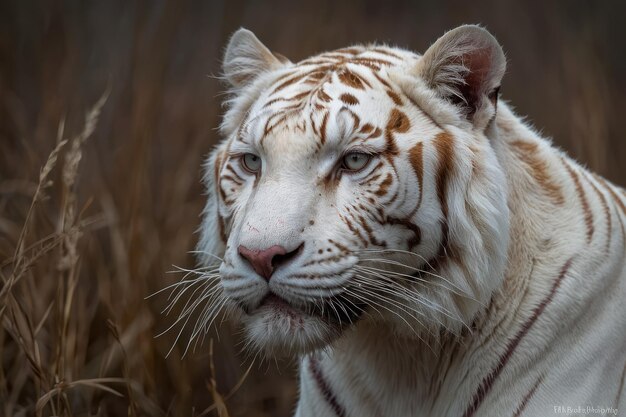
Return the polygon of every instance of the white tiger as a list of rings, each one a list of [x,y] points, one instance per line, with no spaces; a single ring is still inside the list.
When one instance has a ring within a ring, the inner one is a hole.
[[[326,53],[295,63],[269,51],[252,33],[242,28],[231,37],[222,67],[233,92],[221,128],[224,139],[208,160],[206,174],[208,196],[198,249],[206,266],[219,257],[220,298],[241,322],[250,346],[271,355],[297,354],[301,358],[300,393],[296,416],[393,416],[546,416],[602,407],[611,413],[626,412],[624,381],[626,366],[626,192],[579,166],[535,132],[497,98],[506,63],[502,48],[487,31],[477,26],[463,26],[446,33],[422,55],[381,45],[356,46]]]

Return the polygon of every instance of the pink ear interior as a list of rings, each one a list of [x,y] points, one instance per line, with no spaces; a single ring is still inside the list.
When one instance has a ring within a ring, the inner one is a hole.
[[[496,39],[485,29],[475,25],[463,25],[446,33],[433,44],[424,54],[419,69],[420,74],[432,88],[444,98],[454,103],[469,118],[473,119],[476,113],[485,108],[486,99],[495,105],[497,98],[497,92],[506,67],[506,60],[503,51]]]
[[[470,115],[475,111],[480,102],[482,95],[489,94],[492,65],[492,51],[488,48],[475,49],[468,53],[461,56],[462,64],[468,69],[468,73],[464,76],[465,84],[459,86],[459,90],[465,100],[466,104],[470,109]]]

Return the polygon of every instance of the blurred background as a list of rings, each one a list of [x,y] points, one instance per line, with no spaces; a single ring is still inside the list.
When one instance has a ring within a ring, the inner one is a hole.
[[[159,313],[167,305],[166,294],[144,299],[150,294],[182,278],[182,274],[168,274],[175,266],[194,267],[193,251],[202,204],[201,163],[219,138],[215,129],[220,122],[223,85],[211,76],[220,74],[220,58],[229,35],[241,25],[250,29],[271,49],[297,61],[318,52],[360,42],[378,41],[422,51],[446,30],[463,23],[482,23],[501,41],[509,61],[501,95],[542,132],[584,164],[613,181],[626,184],[626,3],[617,1],[394,1],[320,0],[313,2],[240,0],[222,1],[166,1],[0,0],[0,318],[0,415],[201,416],[289,416],[297,393],[295,363],[253,360],[242,353],[237,329],[223,323],[194,351],[183,357],[185,332],[176,344],[177,328],[156,339],[175,319],[176,310],[167,317]],[[107,92],[106,102],[97,102]]]

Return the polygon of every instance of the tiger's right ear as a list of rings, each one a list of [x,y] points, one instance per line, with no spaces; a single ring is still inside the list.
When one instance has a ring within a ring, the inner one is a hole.
[[[226,79],[234,88],[242,88],[248,85],[256,78],[263,73],[281,68],[291,62],[281,55],[272,53],[251,31],[241,28],[234,33],[230,39],[225,52],[223,64],[223,72]]]

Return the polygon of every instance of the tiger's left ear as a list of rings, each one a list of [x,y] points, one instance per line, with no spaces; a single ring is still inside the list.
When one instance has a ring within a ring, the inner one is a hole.
[[[241,27],[232,36],[226,48],[223,63],[223,73],[228,82],[235,88],[242,88],[248,85],[263,73],[281,68],[285,65],[291,62],[282,55],[273,53],[250,31]]]
[[[506,67],[506,61],[503,50],[495,38],[486,30],[476,25],[463,25],[446,33],[429,48],[418,62],[417,73],[438,95],[459,107],[469,120],[483,128],[494,116],[497,102],[498,92]]]

